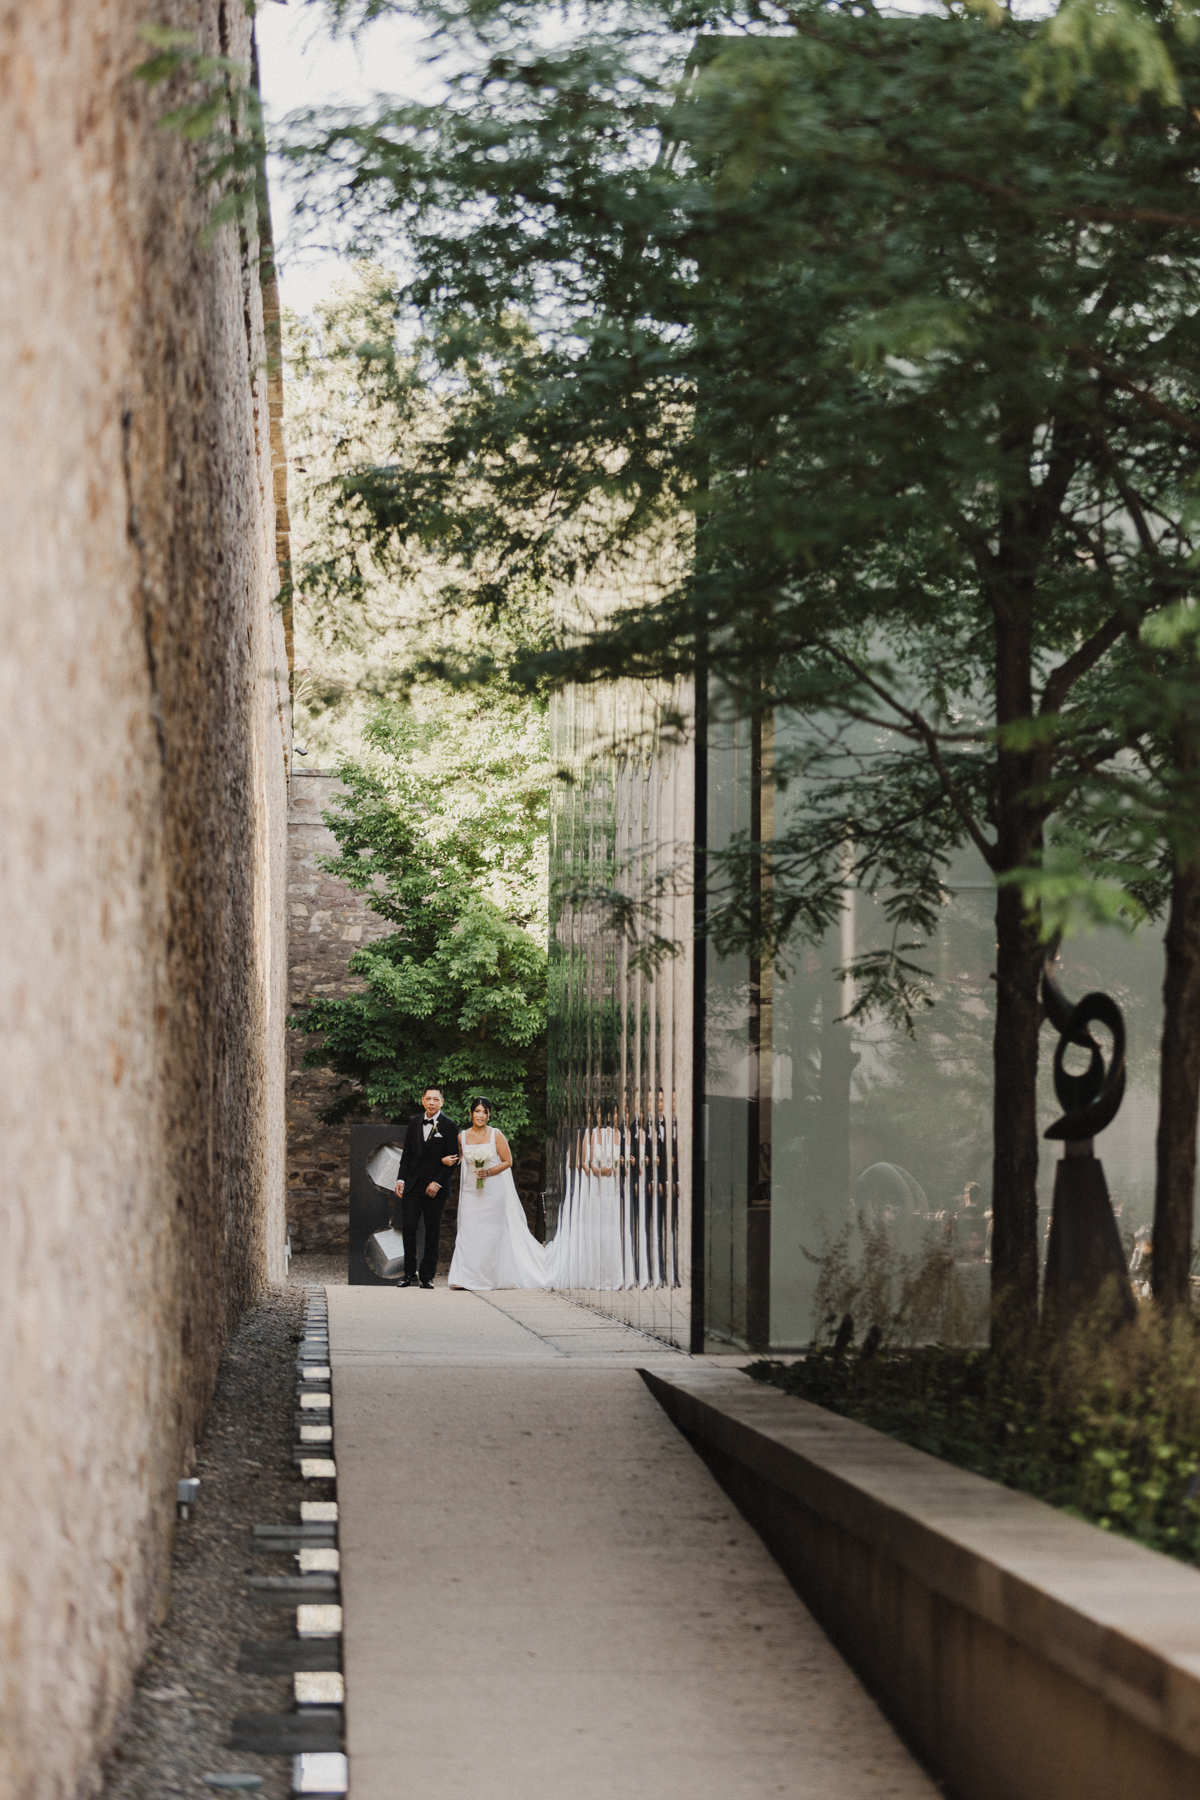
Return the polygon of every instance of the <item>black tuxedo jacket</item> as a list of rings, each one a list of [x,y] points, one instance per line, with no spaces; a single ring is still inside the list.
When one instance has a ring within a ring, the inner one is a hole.
[[[438,1116],[435,1130],[426,1142],[424,1135],[425,1116],[423,1112],[411,1120],[407,1128],[397,1179],[404,1183],[406,1196],[423,1195],[430,1182],[437,1182],[441,1191],[439,1197],[445,1200],[453,1170],[443,1165],[442,1157],[459,1154],[458,1127],[443,1113]]]

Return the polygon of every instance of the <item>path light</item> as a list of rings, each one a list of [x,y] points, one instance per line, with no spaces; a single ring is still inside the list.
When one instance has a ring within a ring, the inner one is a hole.
[[[300,1574],[325,1573],[338,1573],[340,1569],[339,1551],[335,1548],[328,1547],[300,1548],[298,1555]]]
[[[297,1637],[301,1639],[316,1638],[336,1638],[342,1634],[342,1608],[335,1604],[305,1603],[296,1608],[296,1625]]]
[[[337,1475],[336,1464],[332,1459],[304,1457],[300,1461],[299,1466],[302,1477],[307,1480],[335,1480]]]
[[[320,1795],[341,1795],[348,1792],[348,1762],[344,1753],[307,1753],[296,1756],[293,1763],[293,1792],[297,1794]]]
[[[230,1772],[226,1773],[206,1773],[201,1779],[210,1787],[221,1790],[247,1791],[259,1789],[263,1784],[263,1775],[247,1772]]]
[[[336,1523],[338,1519],[338,1507],[336,1502],[326,1501],[305,1501],[300,1504],[300,1520],[305,1523]]]
[[[190,1518],[191,1510],[196,1504],[201,1483],[197,1476],[178,1480],[176,1490],[176,1499],[177,1517],[184,1522]]]
[[[294,1675],[294,1696],[297,1707],[314,1706],[344,1706],[345,1691],[343,1674],[336,1671],[297,1671]]]

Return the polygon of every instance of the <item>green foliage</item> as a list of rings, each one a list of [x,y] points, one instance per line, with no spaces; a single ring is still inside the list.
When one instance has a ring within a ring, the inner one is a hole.
[[[1189,193],[1200,164],[1200,60],[1186,16],[1080,1],[1041,25],[951,5],[942,17],[895,17],[818,5],[727,14],[721,7],[587,9],[566,44],[543,32],[543,8],[422,8],[456,48],[450,102],[344,117],[292,148],[299,162],[339,173],[335,205],[368,244],[395,237],[412,272],[401,299],[420,324],[427,380],[454,401],[449,428],[423,437],[404,467],[358,471],[344,486],[370,545],[439,544],[476,577],[470,598],[486,612],[525,590],[605,583],[616,597],[601,625],[516,649],[508,665],[520,680],[686,675],[704,654],[718,710],[786,709],[814,727],[779,777],[805,795],[771,845],[734,844],[710,924],[721,950],[821,941],[840,903],[850,845],[857,885],[884,896],[889,924],[915,943],[935,929],[949,857],[969,842],[999,875],[1039,868],[1047,832],[1148,729],[1112,697],[1137,666],[1139,623],[1190,591],[1195,547],[1184,471],[1192,453],[1198,332],[1196,234]],[[877,953],[862,992],[903,1018],[920,1000],[914,965]],[[665,590],[638,585],[638,554],[651,541],[673,569]],[[768,860],[769,904],[744,879]],[[450,649],[437,666],[471,667]]]
[[[1170,43],[1153,13],[1143,6],[1126,4],[1124,0],[1065,0],[1047,21],[1026,58],[1033,74],[1025,104],[1035,104],[1045,84],[1052,83],[1060,101],[1066,103],[1083,83],[1097,83],[1129,104],[1151,94],[1169,108],[1182,105],[1182,95]],[[1179,8],[1174,23],[1178,32],[1194,31],[1194,15]]]
[[[334,1119],[363,1111],[363,1102],[384,1116],[401,1118],[415,1109],[422,1088],[432,1081],[443,1088],[448,1113],[464,1124],[470,1097],[481,1092],[494,1102],[494,1120],[517,1150],[540,1141],[544,1131],[544,1047],[546,972],[545,951],[487,899],[446,889],[436,899],[413,909],[407,928],[355,954],[349,966],[365,981],[366,993],[339,1000],[315,998],[307,1003],[301,1022],[304,1031],[322,1034],[323,1044],[305,1059],[309,1066],[329,1066],[355,1086],[327,1114]]]
[[[1005,879],[1019,885],[1029,908],[1037,910],[1044,940],[1112,924],[1127,930],[1163,910],[1173,875],[1195,860],[1200,844],[1200,618],[1190,597],[1149,615],[1142,624],[1132,653],[1105,697],[1110,722],[1130,748],[1068,790],[1052,781],[1045,791],[1061,801],[1053,846],[1039,866],[1011,871]]]
[[[496,688],[486,696],[460,695],[427,683],[401,704],[380,703],[365,728],[361,756],[340,766],[347,792],[328,817],[340,850],[326,865],[330,871],[367,896],[374,910],[400,927],[407,926],[416,911],[441,903],[441,894],[479,893],[544,946],[546,933],[547,836],[549,776],[547,730],[544,706]]]
[[[334,750],[346,791],[328,818],[340,847],[325,867],[361,893],[394,933],[356,953],[350,964],[364,991],[341,1000],[310,998],[296,1022],[317,1040],[305,1061],[334,1069],[344,1081],[330,1118],[371,1111],[393,1118],[412,1111],[427,1080],[443,1086],[451,1116],[462,1118],[472,1093],[487,1092],[498,1123],[518,1150],[540,1143],[544,1125],[546,965],[548,746],[544,701],[498,684],[467,694],[413,669],[460,573],[446,557],[366,542],[353,489],[362,472],[402,464],[422,435],[442,429],[442,411],[397,343],[395,282],[366,263],[320,307],[313,325],[285,317],[284,352],[288,433],[294,478],[293,594],[298,659],[297,722],[311,753]],[[507,641],[502,622],[485,634],[491,644]]]
[[[138,33],[154,52],[134,70],[134,77],[150,88],[169,87],[177,102],[161,113],[157,123],[197,149],[196,180],[203,191],[214,191],[205,234],[210,240],[224,223],[235,222],[248,227],[266,211],[265,139],[260,98],[246,66],[228,57],[205,53],[194,34],[161,24],[147,24]],[[248,0],[245,11],[252,16],[254,0]]]
[[[985,1351],[941,1345],[857,1353],[819,1345],[791,1367],[764,1360],[747,1370],[752,1377],[874,1427],[921,1449],[1191,1562],[1200,1559],[1200,1503],[1195,1476],[1200,1464],[1200,1349],[1194,1323],[1184,1316],[1168,1322],[1145,1307],[1134,1325],[1116,1333],[1102,1310],[1049,1359],[1027,1347],[1024,1357],[1001,1359]]]
[[[1019,885],[1026,904],[1036,921],[1041,941],[1048,944],[1111,926],[1130,933],[1146,920],[1149,910],[1133,890],[1141,869],[1118,855],[1099,856],[1094,835],[1081,844],[1073,841],[1062,821],[1053,844],[1037,867],[1010,871],[1000,879],[1005,885]]]
[[[297,654],[296,729],[311,755],[356,755],[380,697],[406,694],[415,680],[445,673],[432,653],[448,635],[456,664],[486,659],[490,666],[507,659],[517,642],[535,642],[548,610],[540,594],[526,589],[513,607],[483,624],[472,604],[475,578],[439,539],[405,542],[370,533],[359,487],[394,480],[423,455],[422,445],[452,427],[453,403],[425,380],[417,347],[403,348],[398,340],[400,303],[394,278],[373,263],[363,262],[317,308],[312,322],[284,314],[283,348],[292,534],[292,588]]]
[[[390,935],[356,952],[349,964],[363,991],[342,999],[309,998],[293,1023],[321,1040],[306,1055],[306,1066],[328,1066],[343,1078],[343,1091],[326,1116],[333,1120],[372,1109],[390,1118],[412,1111],[426,1082],[442,1085],[451,1116],[462,1119],[471,1094],[483,1092],[495,1103],[495,1120],[518,1151],[542,1141],[545,1103],[547,746],[542,708],[528,700],[496,691],[488,703],[426,685],[406,705],[380,703],[367,727],[363,757],[340,767],[346,792],[326,816],[339,847],[323,866],[366,896],[370,907],[394,928]]]

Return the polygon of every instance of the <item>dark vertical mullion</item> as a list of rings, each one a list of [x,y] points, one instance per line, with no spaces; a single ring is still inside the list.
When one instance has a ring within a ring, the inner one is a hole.
[[[770,802],[764,804],[765,744],[770,738],[757,696],[750,722],[750,837],[756,857],[752,881],[748,983],[748,1059],[745,1280],[745,1338],[750,1347],[767,1347],[770,1337],[770,1066],[771,1046],[770,997],[771,963],[769,955],[764,968],[761,945],[765,878],[762,850]]]
[[[704,1351],[706,1316],[706,1241],[705,1222],[707,1191],[706,1142],[707,1097],[706,1093],[707,881],[709,738],[708,669],[704,636],[698,639],[695,679],[694,724],[695,739],[694,874],[692,1068],[692,1124],[690,1352],[697,1355]]]
[[[750,908],[750,947],[748,961],[748,1094],[746,1183],[748,1207],[758,1203],[760,1186],[761,1070],[760,1066],[762,1013],[761,964],[759,946],[762,918],[762,872],[760,859],[753,874]],[[751,844],[756,847],[762,842],[762,714],[756,709],[750,720],[749,827]]]

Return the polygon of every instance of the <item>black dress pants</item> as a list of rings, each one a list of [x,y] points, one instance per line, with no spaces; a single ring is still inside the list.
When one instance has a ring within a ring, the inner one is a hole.
[[[423,1191],[426,1184],[407,1187],[400,1200],[401,1228],[404,1243],[405,1277],[411,1280],[415,1271],[421,1280],[432,1281],[438,1267],[441,1223],[447,1192],[443,1185],[432,1198]],[[424,1251],[418,1270],[417,1261],[417,1225],[422,1218],[425,1226]]]

